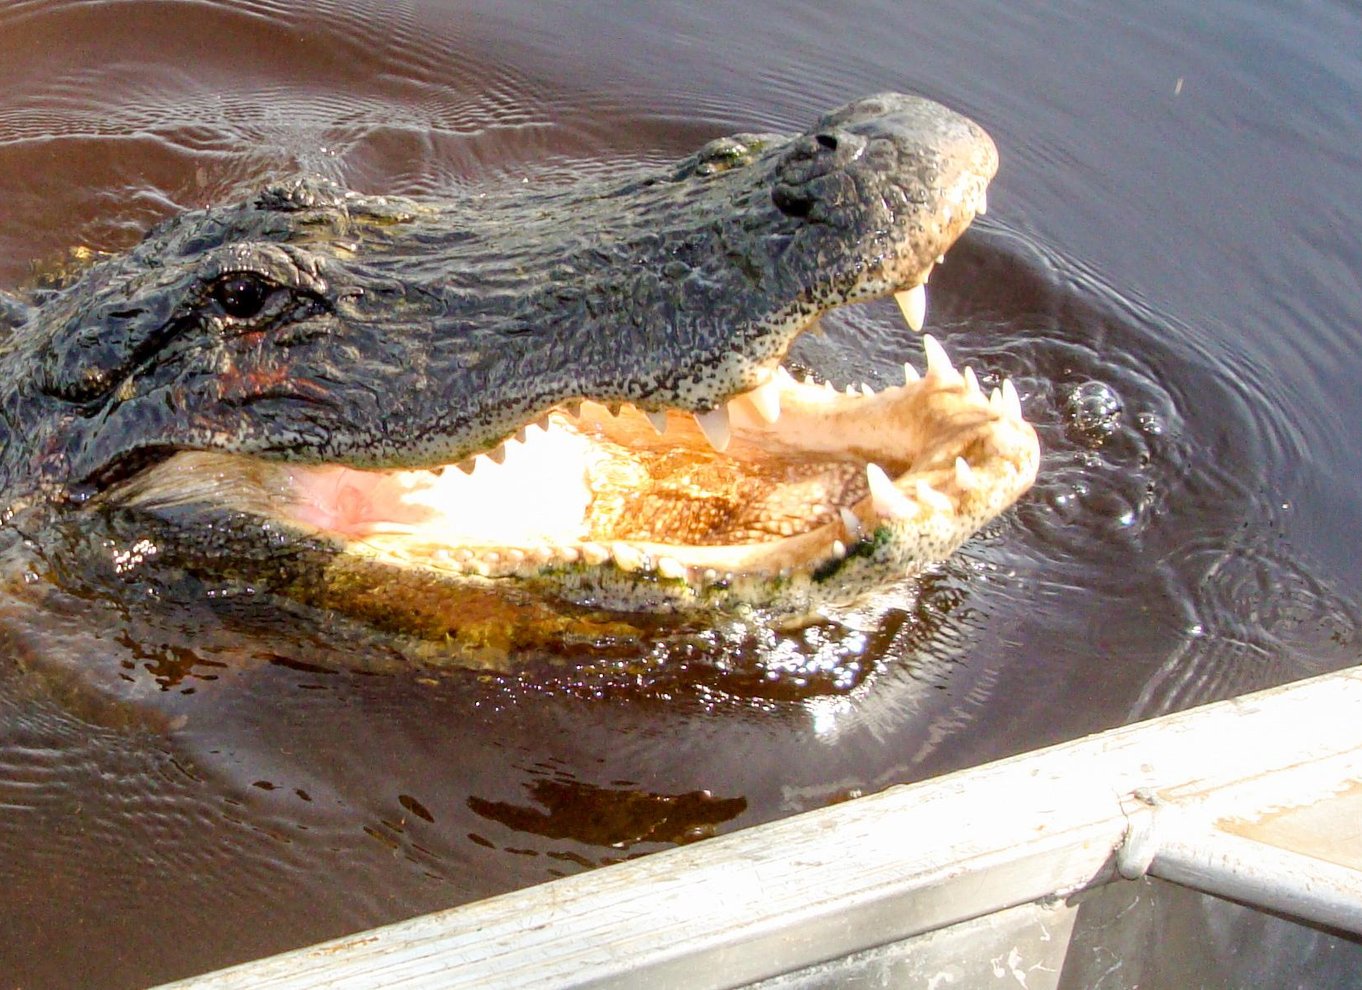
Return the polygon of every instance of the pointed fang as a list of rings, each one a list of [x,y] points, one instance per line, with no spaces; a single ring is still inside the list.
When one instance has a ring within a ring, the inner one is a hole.
[[[667,427],[667,414],[663,411],[650,411],[644,410],[645,415],[655,430],[660,435],[665,434]]]
[[[955,369],[948,355],[940,343],[931,334],[923,334],[923,342],[927,365],[927,376],[947,381],[959,379],[960,375]]]
[[[975,488],[978,480],[973,470],[967,461],[962,457],[957,457],[955,463],[955,475],[957,486],[963,491],[968,491]]]
[[[728,413],[726,407],[720,406],[707,412],[694,414],[696,421],[707,440],[716,451],[723,452],[727,449],[731,438],[731,433]]]
[[[866,465],[867,480],[874,509],[878,516],[892,518],[910,518],[917,513],[917,505],[899,490],[889,478],[882,468],[872,462]]]
[[[925,322],[926,312],[926,293],[924,285],[920,284],[910,289],[896,292],[894,297],[908,326],[915,332],[921,332]]]
[[[1019,396],[1014,385],[1010,379],[1004,379],[1002,386],[1002,399],[1004,407],[1009,415],[1020,421],[1023,417]]]
[[[748,393],[747,396],[758,414],[765,422],[774,424],[779,418],[781,412],[780,395],[780,387],[775,378]]]

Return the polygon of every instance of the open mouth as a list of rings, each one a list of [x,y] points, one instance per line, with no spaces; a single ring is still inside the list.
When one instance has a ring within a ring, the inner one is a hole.
[[[201,361],[192,378],[165,361],[164,403],[202,395],[207,427],[174,419],[152,451],[179,451],[105,491],[111,502],[204,521],[201,507],[234,515],[233,529],[299,532],[323,550],[325,578],[299,577],[300,597],[330,605],[355,590],[383,613],[391,587],[428,599],[449,585],[487,594],[642,613],[756,606],[774,616],[807,615],[940,562],[1023,493],[1035,476],[1039,447],[1012,385],[1002,380],[986,394],[973,370],[955,368],[937,340],[923,336],[925,359],[880,390],[797,381],[780,365],[793,341],[830,309],[893,295],[910,329],[922,330],[928,275],[986,204],[986,188],[997,167],[996,147],[976,124],[922,99],[883,93],[834,110],[797,138],[747,134],[715,141],[663,173],[494,209],[488,229],[474,237],[470,220],[403,213],[407,240],[371,231],[370,265],[322,255],[289,299],[323,297],[328,276],[352,288],[276,329],[217,303],[202,319],[212,343],[174,356]],[[234,320],[253,330],[226,338],[216,331]]]
[[[1010,381],[985,393],[972,369],[957,370],[935,338],[924,334],[924,370],[905,363],[903,383],[878,390],[798,381],[775,362],[758,370],[759,385],[709,412],[657,411],[585,401],[564,402],[493,449],[437,470],[362,470],[340,465],[302,465],[221,452],[183,451],[132,480],[116,496],[124,504],[151,506],[197,502],[273,519],[341,545],[346,552],[386,565],[464,581],[549,580],[562,597],[615,607],[759,604],[793,596],[799,607],[852,595],[942,559],[1025,490],[1036,473],[1037,442]],[[925,298],[921,286],[896,294],[909,326],[921,327]]]

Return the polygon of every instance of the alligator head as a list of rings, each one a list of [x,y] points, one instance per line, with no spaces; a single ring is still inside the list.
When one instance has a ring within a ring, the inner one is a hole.
[[[416,610],[424,633],[455,632],[470,600],[513,598],[649,612],[756,606],[795,616],[939,560],[1014,500],[1034,478],[1038,445],[1009,384],[988,396],[927,337],[925,375],[907,366],[902,386],[841,392],[794,379],[779,366],[792,340],[831,308],[896,293],[909,323],[920,329],[928,273],[983,207],[997,152],[979,126],[927,100],[885,93],[831,111],[801,136],[741,135],[714,141],[672,167],[547,189],[488,190],[453,203],[364,196],[311,177],[270,188],[244,204],[187,212],[160,225],[132,252],[101,262],[35,308],[6,344],[8,440],[0,466],[10,517],[37,502],[75,512],[135,513],[154,551],[220,574],[383,621]]]

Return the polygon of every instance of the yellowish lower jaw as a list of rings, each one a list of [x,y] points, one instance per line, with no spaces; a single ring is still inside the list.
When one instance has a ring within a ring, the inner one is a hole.
[[[759,605],[781,588],[826,577],[854,561],[875,580],[896,577],[942,558],[1013,501],[1033,480],[1039,449],[1010,382],[985,396],[972,370],[957,371],[936,340],[925,336],[926,373],[905,366],[905,383],[875,392],[864,386],[841,390],[796,380],[779,368],[756,390],[736,397],[715,414],[647,413],[627,405],[614,413],[595,403],[560,409],[497,450],[459,468],[378,472],[335,466],[297,466],[253,461],[251,491],[239,508],[285,516],[291,524],[343,543],[347,552],[385,564],[474,581],[516,577],[541,582],[557,574],[571,596],[628,606],[632,588],[644,581],[674,604],[733,599]],[[158,470],[197,477],[197,488],[215,475],[213,498],[232,506],[232,455],[185,452]]]

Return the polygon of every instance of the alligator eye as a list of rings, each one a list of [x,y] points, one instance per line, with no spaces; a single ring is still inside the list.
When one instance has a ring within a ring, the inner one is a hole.
[[[234,274],[222,278],[213,285],[211,295],[227,316],[238,319],[249,319],[256,316],[261,312],[274,288],[270,283],[257,276],[250,274]]]

